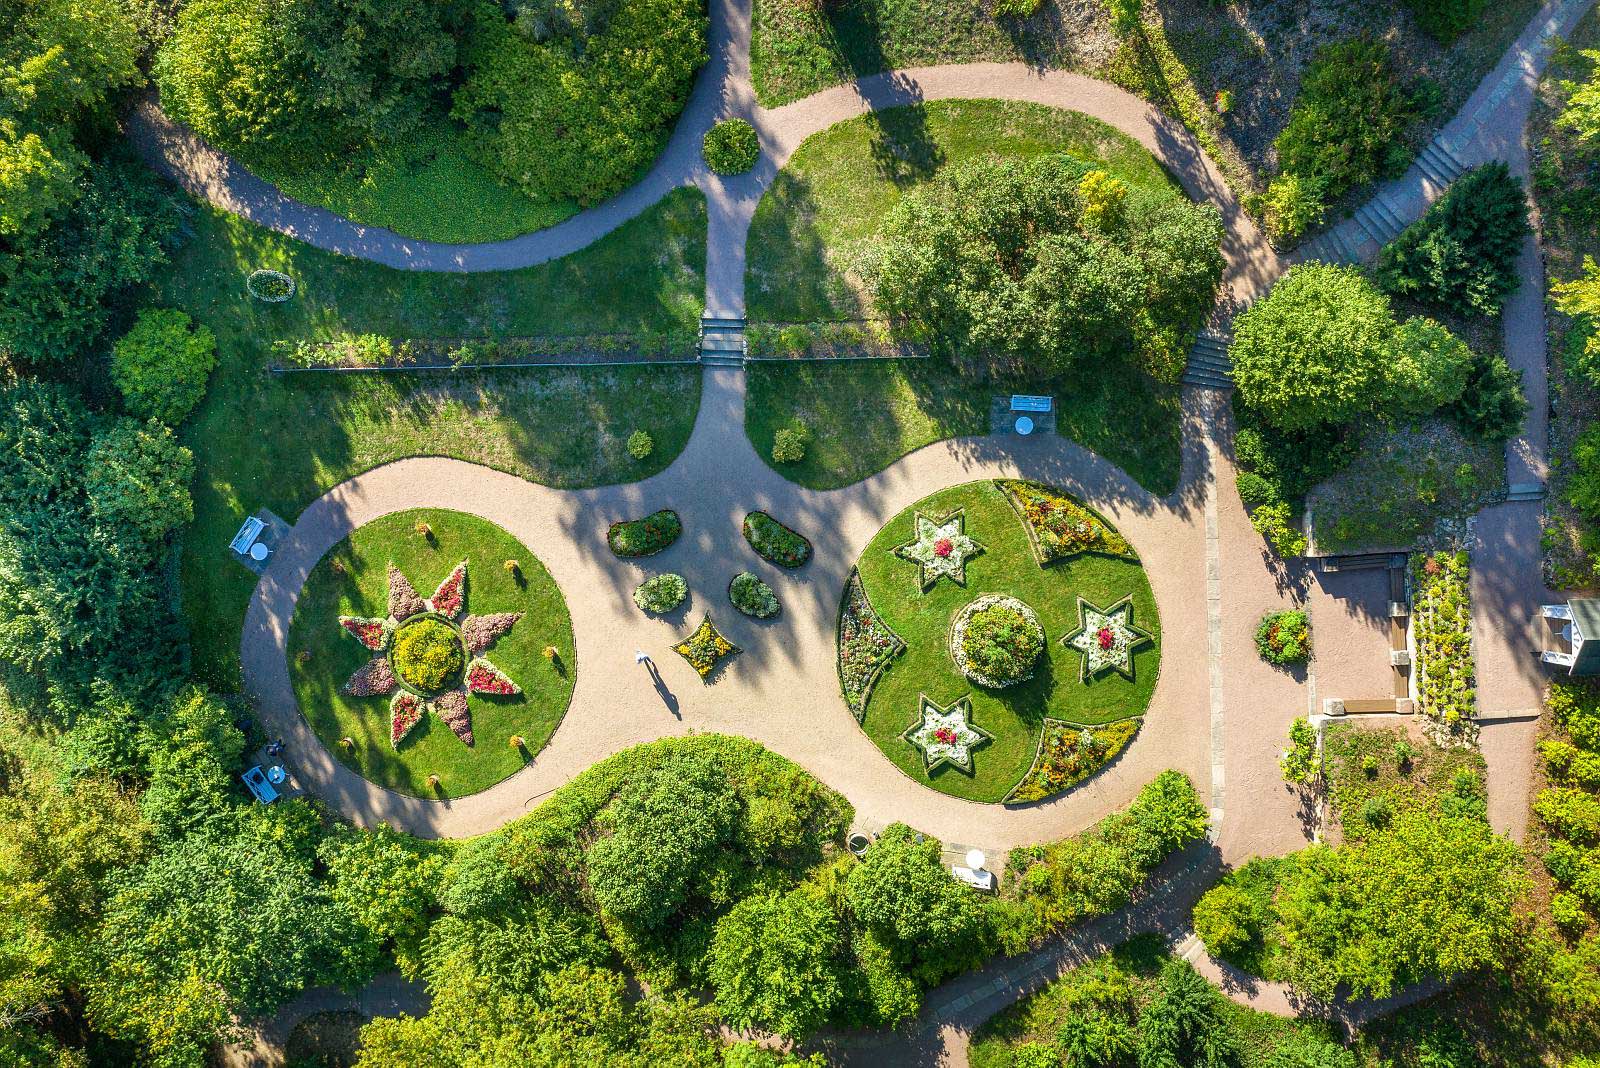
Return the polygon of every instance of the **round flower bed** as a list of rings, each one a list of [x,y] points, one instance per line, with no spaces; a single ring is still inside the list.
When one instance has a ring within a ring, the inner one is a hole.
[[[666,573],[654,576],[639,585],[634,592],[633,599],[637,607],[642,611],[653,614],[669,613],[679,607],[687,597],[688,591],[686,582],[682,576],[675,573]]]
[[[769,618],[779,611],[779,600],[770,586],[751,572],[741,572],[730,583],[728,592],[731,604],[743,614],[757,618]]]
[[[391,653],[391,661],[396,677],[406,687],[424,695],[439,693],[453,684],[459,676],[465,664],[465,653],[461,638],[454,627],[442,618],[434,615],[421,615],[408,621],[396,630]]]
[[[280,303],[289,300],[296,292],[296,284],[289,275],[271,269],[257,269],[247,276],[246,287],[251,296],[260,301],[267,303]]]
[[[984,687],[998,689],[1015,685],[1032,677],[1035,665],[1046,644],[1044,631],[1034,611],[1019,599],[1003,595],[986,595],[973,601],[958,613],[951,625],[949,647],[957,666],[967,678]]]
[[[1309,621],[1305,611],[1290,610],[1267,614],[1259,623],[1256,634],[1258,652],[1264,660],[1275,665],[1297,665],[1306,663],[1310,658],[1311,644]]]

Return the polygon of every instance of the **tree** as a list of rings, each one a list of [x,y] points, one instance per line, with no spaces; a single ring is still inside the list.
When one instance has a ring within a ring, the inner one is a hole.
[[[1241,399],[1275,426],[1287,431],[1304,430],[1323,424],[1347,422],[1360,415],[1382,409],[1388,400],[1387,377],[1388,342],[1395,326],[1388,300],[1357,269],[1309,263],[1291,267],[1270,292],[1236,318],[1231,352],[1234,378]]]
[[[1591,75],[1586,82],[1563,81],[1560,86],[1568,98],[1556,120],[1558,126],[1571,131],[1580,145],[1592,146],[1600,142],[1600,50],[1581,50],[1579,54],[1591,64]]]
[[[1281,923],[1288,979],[1299,991],[1324,999],[1345,987],[1356,997],[1385,997],[1398,987],[1430,978],[1445,980],[1499,962],[1513,939],[1514,906],[1527,881],[1516,844],[1495,835],[1483,821],[1410,807],[1397,813],[1387,828],[1334,849],[1318,845],[1300,853],[1278,894],[1276,908]]]
[[[1421,416],[1457,401],[1465,391],[1473,361],[1473,353],[1465,343],[1436,321],[1421,316],[1410,318],[1398,326],[1387,342],[1386,390],[1397,412]]]
[[[1381,252],[1377,269],[1378,282],[1389,292],[1436,304],[1453,312],[1495,315],[1518,284],[1516,265],[1524,240],[1529,233],[1526,196],[1521,181],[1511,175],[1505,163],[1497,161],[1474,169],[1453,182],[1443,197]]]
[[[1158,980],[1156,994],[1140,1013],[1137,1026],[1139,1068],[1223,1068],[1236,1060],[1239,1050],[1219,1005],[1221,995],[1185,961],[1171,958],[1164,964]]]
[[[142,814],[170,841],[191,833],[229,828],[236,810],[233,777],[238,770],[245,745],[244,735],[234,724],[235,711],[224,699],[213,696],[198,687],[191,687],[175,697],[163,711],[148,722],[140,743],[148,766],[149,781],[139,801]]]
[[[1209,890],[1195,905],[1193,915],[1195,931],[1212,955],[1225,958],[1249,947],[1260,935],[1261,921],[1255,901],[1249,894],[1227,883],[1221,883]]]
[[[293,802],[251,814],[237,833],[190,835],[173,843],[140,868],[118,876],[94,950],[94,965],[86,980],[89,1019],[103,1033],[140,1043],[156,1065],[200,1066],[206,1047],[229,1031],[233,1014],[262,1014],[309,986],[357,977],[345,967],[345,951],[361,938],[344,912],[333,905],[313,874],[314,855],[305,836],[316,833],[318,819],[309,807]]]
[[[1024,161],[981,158],[950,166],[898,202],[883,222],[876,261],[869,267],[877,310],[981,377],[1052,376],[1080,368],[1097,359],[1131,357],[1136,366],[1165,379],[1175,378],[1182,365],[1184,342],[1197,327],[1221,277],[1220,220],[1214,209],[1146,191],[1130,192],[1116,204],[1088,166],[1064,154]]]
[[[1510,366],[1502,355],[1474,353],[1468,369],[1466,384],[1460,397],[1444,412],[1466,435],[1480,441],[1503,442],[1518,434],[1529,407],[1521,386],[1521,374]]]
[[[745,898],[718,922],[708,958],[708,973],[720,1015],[738,1030],[757,1029],[789,1037],[802,1037],[828,1021],[842,994],[836,961],[841,935],[838,919],[829,903],[804,887],[783,895],[769,894]]]
[[[111,374],[131,414],[141,418],[153,418],[176,427],[203,397],[207,379],[216,362],[216,341],[209,327],[198,325],[181,309],[142,309],[135,324],[113,347]]]
[[[153,544],[194,519],[189,484],[193,476],[193,453],[177,443],[170,429],[155,420],[143,424],[124,417],[94,438],[85,456],[84,487],[92,517],[109,530],[109,541]]]
[[[874,842],[862,864],[849,873],[847,899],[855,918],[875,932],[915,977],[929,984],[984,954],[988,936],[984,915],[971,891],[951,878],[941,863],[938,840],[925,839],[903,824],[893,824]]]

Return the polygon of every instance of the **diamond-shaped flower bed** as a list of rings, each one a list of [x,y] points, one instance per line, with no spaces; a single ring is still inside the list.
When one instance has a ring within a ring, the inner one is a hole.
[[[936,521],[918,511],[914,515],[915,538],[892,549],[895,555],[918,565],[918,581],[920,589],[926,593],[942,578],[946,578],[960,586],[966,585],[966,564],[984,551],[984,547],[965,533],[965,512],[959,509]]]
[[[1079,679],[1086,681],[1106,671],[1114,671],[1130,680],[1134,678],[1134,653],[1137,648],[1154,641],[1153,634],[1134,626],[1132,597],[1127,595],[1107,609],[1100,609],[1082,597],[1078,597],[1079,628],[1063,638],[1064,644],[1082,654]]]
[[[971,699],[964,696],[948,707],[939,706],[925,695],[919,695],[919,719],[902,734],[902,738],[923,754],[926,771],[930,773],[941,766],[950,765],[968,774],[973,772],[973,750],[992,739],[992,735],[971,722]]]
[[[695,669],[702,679],[708,678],[717,668],[722,660],[741,651],[720,633],[707,615],[702,622],[690,636],[673,647],[673,651],[679,654]]]

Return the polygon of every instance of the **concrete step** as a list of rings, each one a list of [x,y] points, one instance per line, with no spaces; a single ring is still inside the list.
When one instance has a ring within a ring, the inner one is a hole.
[[[1336,252],[1337,258],[1336,262],[1347,264],[1355,264],[1359,262],[1360,258],[1356,251],[1348,242],[1341,228],[1336,226],[1325,235]]]
[[[1543,483],[1535,482],[1528,483],[1518,483],[1510,485],[1508,492],[1507,500],[1512,502],[1533,501],[1538,501],[1543,499],[1546,493],[1546,488]]]
[[[1373,215],[1370,205],[1363,204],[1354,214],[1353,218],[1356,224],[1367,236],[1371,240],[1380,246],[1387,244],[1383,226]]]
[[[719,352],[736,353],[742,355],[748,351],[745,339],[738,335],[711,335],[702,338],[700,344],[700,352]]]
[[[710,366],[720,366],[743,367],[745,362],[744,356],[725,353],[702,352],[699,362],[703,365]]]
[[[1416,159],[1415,164],[1420,172],[1435,185],[1443,188],[1449,186],[1453,180],[1446,163],[1435,153],[1429,150],[1434,146],[1430,143]]]
[[[1426,145],[1424,150],[1451,181],[1470,169],[1457,155],[1454,149],[1441,136],[1437,136]]]
[[[1372,205],[1375,211],[1384,222],[1391,233],[1389,240],[1393,240],[1410,224],[1400,213],[1381,193],[1372,199]]]
[[[743,330],[747,324],[743,317],[728,317],[703,315],[701,319],[701,330],[713,328],[727,328]]]

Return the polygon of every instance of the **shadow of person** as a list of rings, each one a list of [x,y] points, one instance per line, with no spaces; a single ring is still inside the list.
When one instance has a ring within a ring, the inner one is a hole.
[[[653,686],[666,708],[678,719],[682,719],[677,698],[668,688],[653,659],[646,659],[644,662],[650,675]]]

